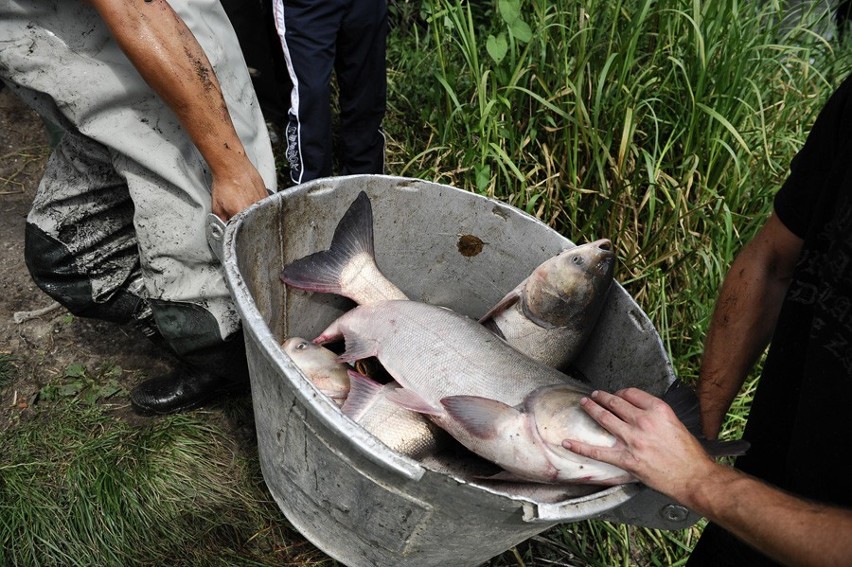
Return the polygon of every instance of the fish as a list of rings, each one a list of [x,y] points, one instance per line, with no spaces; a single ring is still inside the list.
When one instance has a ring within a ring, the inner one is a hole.
[[[459,396],[447,397],[440,400],[449,417],[443,419],[455,421],[454,431],[463,431],[464,440],[457,432],[455,437],[475,453],[501,467],[507,473],[499,473],[496,478],[558,484],[566,482],[602,485],[606,486],[636,482],[634,477],[622,469],[581,456],[562,447],[562,440],[571,439],[605,447],[615,446],[617,439],[602,427],[589,427],[593,422],[579,404],[584,394],[569,386],[554,385],[539,388],[530,393],[521,404],[513,407],[495,400],[473,396]],[[692,389],[677,380],[662,397],[672,408],[691,433],[696,436],[711,457],[744,455],[750,444],[743,440],[726,441],[705,439],[700,432],[697,398]]]
[[[350,391],[350,380],[348,374],[348,367],[337,360],[337,354],[329,349],[300,337],[290,337],[281,343],[281,348],[302,371],[305,375],[317,388],[320,392],[327,396],[339,406],[343,405]]]
[[[493,456],[471,432],[470,420],[458,419],[451,400],[472,398],[485,399],[510,407],[523,403],[532,392],[557,385],[565,391],[574,392],[573,405],[576,411],[566,415],[565,428],[593,431],[600,437],[610,435],[579,407],[579,399],[593,391],[587,384],[518,352],[474,320],[449,309],[409,300],[389,300],[356,307],[339,317],[313,341],[320,345],[344,339],[345,350],[337,359],[348,363],[374,356],[401,387],[385,394],[386,398],[408,409],[425,415],[472,452],[492,461]],[[515,476],[519,479],[540,482],[577,482],[613,484],[627,481],[626,472],[610,465],[578,456],[576,462],[554,474],[539,474],[539,468],[550,470],[535,451],[525,451],[531,460],[526,464],[531,470]],[[526,449],[524,445],[512,447],[517,438],[511,436],[500,443],[506,443],[509,451]],[[577,433],[567,436],[577,440]]]
[[[313,340],[319,345],[343,339],[345,348],[338,360],[347,363],[374,356],[401,387],[386,393],[386,398],[408,409],[425,415],[472,452],[499,465],[505,471],[493,477],[508,480],[547,483],[580,483],[610,486],[636,481],[628,472],[608,464],[577,455],[561,446],[563,439],[574,439],[601,446],[614,446],[616,439],[580,407],[580,400],[592,392],[589,385],[518,352],[474,320],[449,309],[409,300],[391,300],[356,307],[338,318]],[[678,412],[689,412],[680,418],[693,429],[697,422],[697,403],[678,403],[671,405]],[[731,442],[715,442],[725,450],[716,454],[740,454]]]
[[[602,239],[564,250],[536,267],[531,274],[479,319],[481,323],[503,338],[514,347],[537,360],[555,368],[565,368],[578,356],[592,332],[606,302],[613,280],[615,254],[610,239]]]
[[[602,239],[568,249],[545,261],[487,312],[480,321],[515,348],[537,360],[555,368],[566,368],[579,354],[601,313],[613,281],[614,254],[610,240]],[[309,291],[342,295],[362,306],[378,301],[408,299],[405,293],[386,277],[376,262],[374,247],[372,206],[367,194],[361,191],[338,223],[329,248],[291,262],[281,270],[280,279],[289,286]]]
[[[360,373],[350,370],[348,372],[351,383],[350,394],[342,408],[343,413],[359,424],[394,451],[418,460],[434,455],[440,451],[451,441],[447,433],[422,414],[407,409],[393,401],[393,393],[402,387],[393,380],[387,384],[381,384]]]
[[[386,394],[400,387],[394,381],[383,385],[352,369],[348,365],[337,360],[337,354],[331,350],[300,337],[291,337],[283,342],[281,346],[284,351],[320,391],[331,399],[340,407],[342,412],[375,436],[392,450],[418,460],[434,455],[451,442],[449,435],[423,415],[406,409],[387,398]]]

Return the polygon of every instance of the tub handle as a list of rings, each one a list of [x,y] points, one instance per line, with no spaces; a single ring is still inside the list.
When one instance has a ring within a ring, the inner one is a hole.
[[[226,224],[221,218],[214,214],[210,213],[207,220],[206,234],[207,242],[209,246],[219,261],[223,264],[224,258],[224,239]]]

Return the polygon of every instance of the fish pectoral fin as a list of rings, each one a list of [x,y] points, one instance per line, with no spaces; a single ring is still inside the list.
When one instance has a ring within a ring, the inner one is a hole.
[[[345,344],[345,351],[337,357],[338,362],[353,363],[356,361],[376,355],[378,351],[378,346],[375,341],[351,335],[344,334]]]
[[[515,408],[497,400],[476,396],[449,396],[440,400],[448,414],[462,427],[473,436],[481,438],[494,438],[499,434],[498,427],[501,421],[514,418],[520,416],[520,412]]]
[[[419,413],[429,415],[440,415],[443,413],[440,409],[436,408],[414,391],[409,389],[399,388],[387,392],[386,399],[395,403],[408,410]]]
[[[347,373],[350,379],[350,391],[341,409],[345,415],[357,421],[369,408],[380,394],[382,390],[383,386],[377,382],[362,374],[350,369]]]
[[[526,282],[524,281],[519,285],[507,294],[484,315],[479,319],[479,323],[483,323],[490,319],[492,319],[519,301],[522,295],[523,288]]]

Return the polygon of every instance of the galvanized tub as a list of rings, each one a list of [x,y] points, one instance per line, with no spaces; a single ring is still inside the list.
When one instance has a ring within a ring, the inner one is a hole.
[[[333,319],[352,307],[351,301],[336,296],[287,290],[277,277],[282,267],[290,261],[328,247],[337,222],[360,191],[366,191],[373,205],[376,258],[381,270],[412,299],[449,307],[476,319],[530,273],[541,262],[573,244],[535,218],[509,205],[451,187],[407,178],[367,175],[322,179],[278,193],[242,212],[223,229],[211,224],[212,244],[222,251],[227,280],[244,323],[261,466],[267,486],[288,520],[309,540],[336,560],[350,566],[477,565],[557,523],[597,518],[666,529],[679,529],[693,524],[698,517],[655,492],[636,484],[608,488],[582,487],[578,491],[530,493],[502,488],[500,484],[476,481],[450,467],[419,462],[394,452],[345,416],[310,383],[278,346],[286,336],[316,337]],[[595,387],[612,390],[631,384],[661,395],[675,378],[657,333],[645,314],[619,284],[615,285],[596,329],[576,366]]]

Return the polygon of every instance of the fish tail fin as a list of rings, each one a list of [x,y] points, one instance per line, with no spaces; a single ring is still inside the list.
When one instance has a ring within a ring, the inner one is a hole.
[[[661,398],[668,403],[677,416],[688,430],[699,440],[707,453],[712,457],[733,456],[739,456],[745,454],[751,444],[744,440],[712,440],[704,437],[700,423],[700,408],[698,398],[693,388],[679,379],[672,384],[667,392]]]
[[[370,199],[362,190],[341,219],[336,228],[329,249],[309,255],[303,258],[296,260],[284,267],[280,274],[280,280],[293,287],[310,291],[343,295],[360,303],[359,298],[341,282],[342,272],[354,257],[365,254],[370,258],[374,258],[373,225],[373,217]]]

